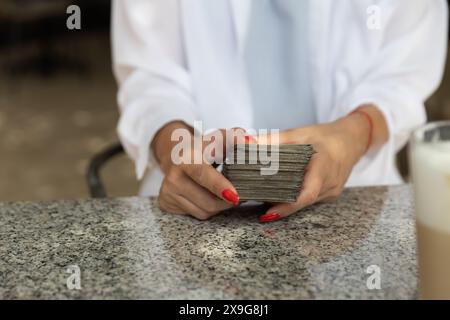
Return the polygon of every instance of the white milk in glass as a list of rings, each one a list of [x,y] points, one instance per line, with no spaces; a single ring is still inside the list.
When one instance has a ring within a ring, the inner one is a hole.
[[[420,297],[424,299],[450,299],[450,122],[439,122],[441,123],[430,124],[416,131],[413,135],[410,150],[410,158],[414,190],[418,244]]]

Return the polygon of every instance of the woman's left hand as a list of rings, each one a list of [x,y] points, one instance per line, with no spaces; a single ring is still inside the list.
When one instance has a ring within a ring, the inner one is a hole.
[[[279,144],[311,144],[316,152],[312,157],[306,171],[303,187],[295,203],[282,203],[274,204],[264,215],[260,216],[260,221],[267,222],[281,219],[317,202],[335,200],[342,192],[345,184],[354,166],[367,150],[373,140],[374,126],[381,116],[382,124],[386,125],[379,110],[375,110],[378,114],[371,115],[375,122],[368,119],[369,112],[356,112],[330,123],[311,126],[279,132]],[[270,143],[270,137],[263,137],[258,137],[258,143]],[[387,139],[387,132],[384,139]]]

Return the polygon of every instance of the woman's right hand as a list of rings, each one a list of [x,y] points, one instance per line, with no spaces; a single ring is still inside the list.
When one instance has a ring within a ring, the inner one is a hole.
[[[159,204],[161,209],[170,213],[179,214],[189,214],[200,220],[205,220],[228,208],[239,205],[239,198],[236,190],[230,182],[208,162],[204,162],[200,164],[175,164],[172,158],[172,148],[180,142],[171,140],[172,132],[177,129],[185,129],[189,131],[192,139],[194,139],[191,128],[182,122],[171,122],[162,128],[155,137],[152,143],[152,148],[154,153],[160,164],[160,166],[165,175],[159,194]],[[215,140],[211,142],[202,142],[202,150],[194,150],[194,143],[191,143],[191,155],[200,152],[203,154],[203,150],[209,145],[210,149],[212,143],[221,143]],[[245,131],[241,129],[234,129],[242,132],[236,132],[237,139],[245,139]],[[223,137],[225,142],[226,130],[220,130]],[[226,143],[223,143],[224,146],[217,146],[224,148],[222,154],[225,154],[225,149]]]

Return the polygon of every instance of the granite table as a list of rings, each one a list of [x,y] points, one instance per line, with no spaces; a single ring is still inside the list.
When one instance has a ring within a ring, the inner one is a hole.
[[[408,299],[417,297],[417,274],[415,250],[415,234],[411,188],[407,185],[389,187],[347,188],[339,201],[332,204],[319,204],[281,221],[263,224],[256,218],[265,209],[261,206],[247,206],[232,210],[204,222],[185,216],[176,216],[161,212],[155,199],[133,197],[129,198],[74,200],[35,203],[29,202],[0,204],[0,299],[257,299]]]

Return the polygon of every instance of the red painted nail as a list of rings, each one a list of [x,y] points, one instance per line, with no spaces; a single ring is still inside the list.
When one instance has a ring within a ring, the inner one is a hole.
[[[232,203],[236,206],[239,204],[239,196],[234,192],[230,189],[226,189],[222,191],[222,197],[228,201]]]
[[[257,143],[257,141],[253,136],[247,135],[243,137],[245,138],[244,139],[246,143]]]
[[[268,222],[277,220],[281,218],[282,216],[279,214],[275,212],[269,212],[271,213],[267,213],[259,217],[259,220],[262,222]]]

